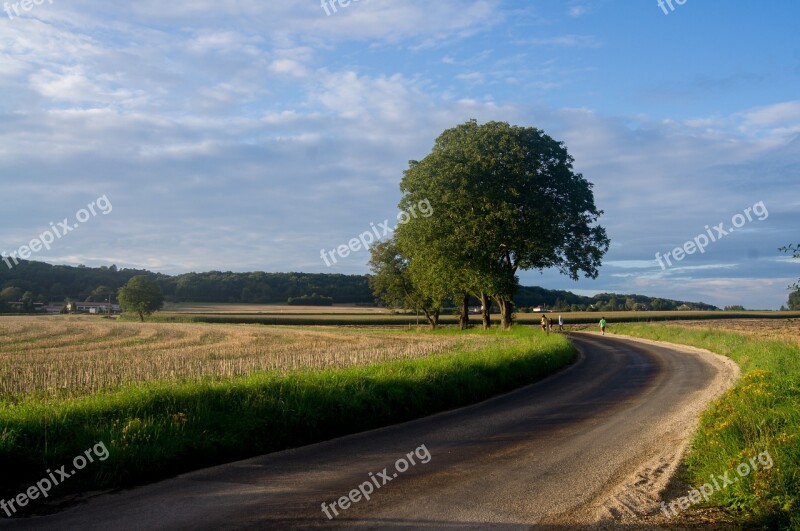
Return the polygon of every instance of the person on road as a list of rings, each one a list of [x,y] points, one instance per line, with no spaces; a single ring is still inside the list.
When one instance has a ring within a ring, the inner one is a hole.
[[[547,325],[548,331],[548,336],[552,329],[553,325],[553,321],[552,318],[548,318],[548,327]]]
[[[543,315],[541,319],[541,326],[542,330],[546,332],[547,335],[549,335],[548,326],[548,320],[546,315]]]
[[[603,335],[605,335],[606,328],[607,324],[605,317],[602,317],[599,323],[600,328]]]
[[[563,332],[563,324],[564,324],[562,315],[559,315],[558,319],[559,331],[559,332]]]

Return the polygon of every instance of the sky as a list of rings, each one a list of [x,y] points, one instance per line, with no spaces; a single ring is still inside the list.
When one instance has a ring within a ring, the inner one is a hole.
[[[598,278],[573,281],[553,271],[521,271],[520,283],[587,294],[608,291],[774,310],[787,302],[788,286],[800,277],[800,263],[777,249],[800,240],[800,40],[797,32],[800,4],[793,0],[762,2],[701,1],[615,0],[403,0],[324,0],[173,0],[37,0],[6,3],[0,17],[0,250],[51,263],[145,268],[170,274],[212,270],[367,274],[369,253],[361,250],[326,266],[321,254],[398,215],[399,183],[408,161],[424,158],[441,132],[471,119],[539,128],[566,145],[579,172],[594,185],[595,200],[611,242]]]

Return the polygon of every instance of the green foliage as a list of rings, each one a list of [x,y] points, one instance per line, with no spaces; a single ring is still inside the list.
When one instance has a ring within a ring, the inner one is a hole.
[[[786,253],[791,253],[793,258],[797,259],[800,258],[800,244],[792,244],[779,248],[779,251]],[[800,290],[800,280],[793,284],[793,285],[789,287],[797,290]]]
[[[698,486],[704,484],[712,474],[721,475],[766,451],[775,464],[744,477],[728,488],[715,491],[711,499],[713,503],[729,508],[744,523],[772,529],[800,528],[800,347],[779,341],[766,341],[734,333],[673,327],[637,325],[618,325],[614,332],[704,348],[729,357],[741,366],[743,376],[734,388],[721,397],[701,416],[701,424],[686,460],[690,475],[690,484]]]
[[[172,301],[209,302],[284,303],[290,298],[316,293],[333,298],[336,303],[374,303],[367,276],[363,275],[286,273],[266,273],[262,272],[240,273],[214,271],[201,273],[190,273],[174,276],[134,269],[118,269],[114,266],[93,268],[88,267],[54,266],[46,263],[23,260],[12,269],[5,267],[0,268],[0,293],[5,288],[15,288],[19,290],[18,294],[10,297],[17,302],[25,291],[43,295],[44,301],[60,302],[67,298],[78,301],[84,301],[91,297],[99,302],[107,300],[106,286],[112,294],[136,275],[148,275],[157,281],[166,299]]]
[[[133,277],[124,287],[119,289],[118,298],[121,306],[127,311],[135,312],[139,317],[142,322],[145,317],[162,308],[164,302],[164,298],[158,285],[155,281],[148,276],[143,275]]]
[[[24,292],[19,288],[10,286],[5,288],[0,291],[0,300],[7,302],[15,302],[20,300]]]
[[[109,449],[110,459],[92,464],[58,489],[60,495],[71,489],[120,487],[153,480],[192,469],[316,442],[400,422],[473,403],[540,379],[574,360],[575,352],[563,336],[533,337],[531,330],[521,328],[480,350],[464,351],[412,361],[399,361],[341,370],[296,372],[283,376],[266,372],[225,382],[210,381],[187,384],[150,384],[68,401],[0,404],[0,465],[3,471],[0,496],[10,497],[40,477],[46,468],[57,468],[101,440]]]
[[[238,273],[224,272],[190,273],[173,277],[144,270],[126,269],[117,270],[114,266],[94,268],[85,267],[53,266],[42,262],[22,261],[12,269],[0,268],[0,312],[10,311],[5,302],[19,301],[25,291],[43,295],[36,300],[58,302],[68,299],[76,301],[93,300],[100,303],[107,300],[108,292],[114,293],[134,276],[147,275],[156,279],[167,301],[204,302],[285,303],[288,299],[314,293],[333,298],[335,304],[371,304],[375,302],[368,276],[360,275],[286,273]],[[545,305],[552,307],[558,298],[583,310],[600,301],[603,306],[611,295],[603,293],[591,298],[569,292],[522,286],[515,292],[514,301],[518,307]],[[686,301],[666,301],[638,295],[617,295],[617,297],[634,297],[638,303],[649,305],[652,310],[672,310]],[[687,303],[698,309],[716,309],[702,303]],[[448,276],[468,274],[463,270],[457,270]],[[472,284],[480,285],[480,280],[473,280]],[[471,284],[466,279],[459,284]],[[480,305],[474,299],[471,305]],[[399,307],[388,303],[388,307]]]
[[[788,310],[795,311],[800,310],[800,288],[790,294],[788,300]]]
[[[106,302],[109,298],[113,296],[115,290],[107,286],[99,286],[93,290],[86,299],[85,302]]]
[[[572,170],[573,160],[563,145],[537,129],[511,126],[503,122],[491,122],[481,125],[472,120],[444,132],[438,137],[431,153],[420,161],[411,161],[401,182],[402,197],[399,207],[405,211],[421,201],[429,201],[434,213],[431,217],[415,218],[397,228],[396,235],[398,251],[409,260],[408,270],[414,283],[435,299],[441,295],[469,293],[493,297],[500,308],[504,327],[510,326],[513,309],[512,299],[518,286],[517,270],[556,268],[576,280],[581,272],[592,278],[596,277],[600,261],[609,244],[604,228],[594,225],[601,213],[595,207],[591,184]]]

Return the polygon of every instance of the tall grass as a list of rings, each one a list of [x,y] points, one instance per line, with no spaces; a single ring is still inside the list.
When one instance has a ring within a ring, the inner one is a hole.
[[[0,495],[10,497],[44,475],[46,468],[57,468],[99,441],[104,441],[111,455],[106,461],[93,463],[62,487],[71,490],[117,487],[153,480],[191,469],[306,444],[407,420],[471,403],[537,380],[574,360],[575,352],[564,336],[535,337],[529,329],[517,329],[508,333],[474,331],[463,335],[448,331],[421,335],[444,339],[475,337],[490,340],[478,349],[463,347],[447,354],[340,369],[260,372],[222,382],[211,379],[181,383],[151,382],[105,391],[95,395],[52,401],[32,400],[0,406],[0,467],[3,471]]]
[[[800,347],[776,336],[772,341],[719,330],[690,329],[672,326],[618,325],[613,327],[615,332],[652,339],[696,346],[729,357],[741,367],[743,376],[735,387],[718,399],[701,417],[701,424],[686,460],[692,485],[701,486],[713,475],[721,475],[763,452],[768,452],[775,465],[768,469],[764,467],[749,476],[742,477],[733,485],[715,492],[710,500],[737,515],[739,521],[767,529],[789,528],[800,529]]]

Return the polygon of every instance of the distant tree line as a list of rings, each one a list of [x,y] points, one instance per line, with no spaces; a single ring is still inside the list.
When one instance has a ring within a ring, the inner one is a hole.
[[[521,311],[532,310],[537,307],[544,307],[551,311],[565,312],[570,311],[662,311],[685,310],[718,310],[718,307],[700,302],[679,301],[633,294],[629,295],[608,293],[602,293],[592,296],[581,296],[568,291],[556,290],[549,290],[539,287],[524,287],[520,287],[514,301]],[[737,309],[742,307],[726,307],[726,309]]]
[[[376,304],[366,275],[283,273],[241,273],[221,272],[191,273],[173,276],[136,269],[119,269],[115,266],[92,267],[51,265],[43,262],[21,261],[11,270],[0,266],[0,312],[32,312],[34,303],[60,303],[66,300],[94,302],[115,301],[119,288],[127,284],[133,277],[143,275],[151,278],[158,284],[166,301],[185,302],[275,303],[306,305],[356,304]],[[514,304],[519,311],[542,305],[549,310],[568,311],[591,311],[591,306],[600,311],[633,309],[631,303],[645,305],[649,310],[676,310],[685,305],[697,310],[712,310],[717,308],[708,304],[669,300],[636,295],[599,294],[593,297],[582,296],[566,291],[520,286],[515,295]],[[470,298],[469,306],[481,306],[478,298]],[[23,303],[21,307],[11,308],[9,302]]]
[[[291,299],[316,296],[321,304],[374,304],[374,298],[368,284],[368,276],[360,275],[253,272],[249,273],[218,272],[190,273],[173,276],[136,269],[119,269],[115,266],[94,268],[53,265],[40,262],[22,261],[12,269],[0,267],[0,311],[8,310],[8,302],[30,300],[31,307],[34,302],[62,302],[66,300],[100,302],[115,298],[119,289],[135,276],[147,275],[158,284],[166,301],[176,302],[287,303]]]

